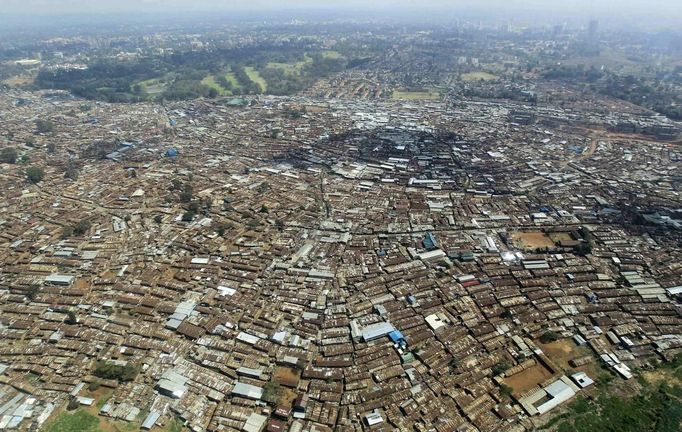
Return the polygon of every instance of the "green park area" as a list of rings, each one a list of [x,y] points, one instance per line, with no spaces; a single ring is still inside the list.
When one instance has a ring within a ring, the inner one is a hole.
[[[441,97],[440,92],[434,89],[424,89],[419,91],[401,90],[395,90],[392,95],[392,99],[411,100],[440,100]]]
[[[587,396],[580,395],[568,404],[567,408],[539,429],[545,431],[570,432],[677,432],[682,430],[682,355],[674,361],[649,371],[642,371],[637,383],[625,383],[613,377],[607,371],[598,381],[598,388]]]
[[[486,72],[478,71],[480,72],[473,72],[462,74],[461,77],[462,80],[467,82],[478,81],[490,81],[498,79],[496,75]]]

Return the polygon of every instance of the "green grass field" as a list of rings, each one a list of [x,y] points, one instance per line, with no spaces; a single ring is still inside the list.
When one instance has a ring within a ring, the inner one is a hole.
[[[287,74],[300,74],[305,66],[312,63],[312,58],[306,54],[304,60],[297,62],[293,63],[289,63],[271,62],[267,63],[266,67],[280,69]]]
[[[235,89],[240,88],[241,88],[241,86],[237,80],[233,72],[229,72],[225,74],[225,77],[228,82],[230,82]]]
[[[328,58],[334,59],[338,59],[343,57],[339,52],[331,50],[327,50],[322,52],[323,57]]]
[[[245,67],[244,69],[246,73],[251,80],[258,85],[259,85],[263,92],[267,91],[267,82],[264,80],[256,69],[252,67]]]
[[[220,94],[218,95],[231,95],[231,92],[230,92],[226,90],[215,81],[215,76],[213,75],[207,75],[201,82],[202,84],[214,89]]]
[[[162,93],[166,90],[168,83],[174,79],[174,74],[167,74],[167,75],[156,78],[146,80],[138,83],[146,94],[151,96],[155,96]]]
[[[57,416],[55,420],[46,429],[47,432],[98,432],[100,423],[98,418],[82,409],[78,409],[72,413],[67,412],[63,412]]]
[[[270,62],[265,66],[268,68],[280,69],[287,74],[295,74],[300,72],[304,64],[297,63],[291,64],[293,63],[286,63]]]
[[[472,72],[470,73],[466,73],[461,75],[461,79],[468,82],[475,81],[481,81],[479,80],[487,81],[494,80],[498,78],[497,76],[486,72]]]
[[[392,95],[392,99],[411,100],[440,100],[440,93],[435,90],[431,89],[427,91],[409,91],[395,90]]]
[[[233,92],[229,90],[222,87],[216,80],[216,75],[208,75],[200,82],[203,84],[218,91],[219,95],[224,96],[232,96]],[[228,70],[224,75],[225,79],[230,82],[234,89],[240,89],[242,88],[235,76],[234,73]]]
[[[176,419],[173,419],[166,427],[166,431],[171,432],[182,432],[184,428],[183,427],[182,423]]]

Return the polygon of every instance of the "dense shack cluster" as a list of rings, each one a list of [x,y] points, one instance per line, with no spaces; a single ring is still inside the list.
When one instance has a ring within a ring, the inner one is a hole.
[[[658,119],[633,113],[527,105],[519,103],[330,99],[312,96],[231,98],[157,104],[114,105],[75,99],[64,92],[0,92],[1,146],[16,149],[16,158],[0,163],[0,428],[38,427],[64,409],[81,406],[102,418],[154,430],[178,422],[195,431],[357,431],[361,430],[474,431],[523,431],[547,421],[546,413],[578,394],[588,394],[600,380],[628,380],[649,366],[674,359],[682,344],[679,296],[682,292],[681,147],[647,135]],[[26,179],[29,167],[41,168],[42,178]],[[323,85],[347,85],[342,77]],[[615,130],[626,123],[640,129]]]

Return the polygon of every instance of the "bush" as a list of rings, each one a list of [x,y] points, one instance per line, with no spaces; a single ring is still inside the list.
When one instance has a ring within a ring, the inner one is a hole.
[[[67,411],[71,411],[75,410],[79,408],[80,404],[75,396],[71,396],[71,398],[70,398],[66,408]]]
[[[122,382],[133,381],[138,373],[138,369],[135,367],[129,364],[122,366],[106,361],[98,361],[92,375],[105,379],[115,379]]]
[[[267,402],[276,403],[281,393],[281,389],[280,385],[274,382],[270,381],[264,387],[263,395],[263,399]]]
[[[231,224],[221,223],[216,225],[216,231],[220,237],[224,236],[227,231],[232,229],[233,227]]]
[[[26,171],[26,175],[28,180],[32,183],[38,183],[44,179],[45,174],[43,169],[39,167],[29,167]]]
[[[0,162],[5,163],[13,164],[16,163],[18,157],[18,153],[16,149],[14,148],[8,147],[10,148],[4,148],[0,153]]]
[[[196,214],[193,211],[189,210],[185,212],[182,217],[182,221],[187,222],[191,222],[194,218]]]

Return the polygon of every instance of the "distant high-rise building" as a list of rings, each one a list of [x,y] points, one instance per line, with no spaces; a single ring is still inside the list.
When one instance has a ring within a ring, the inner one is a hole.
[[[558,24],[554,25],[553,30],[553,36],[556,37],[560,36],[564,31],[564,24],[562,23],[563,24]]]
[[[595,36],[597,32],[599,24],[599,20],[593,19],[589,21],[588,30],[588,34],[591,38]]]

